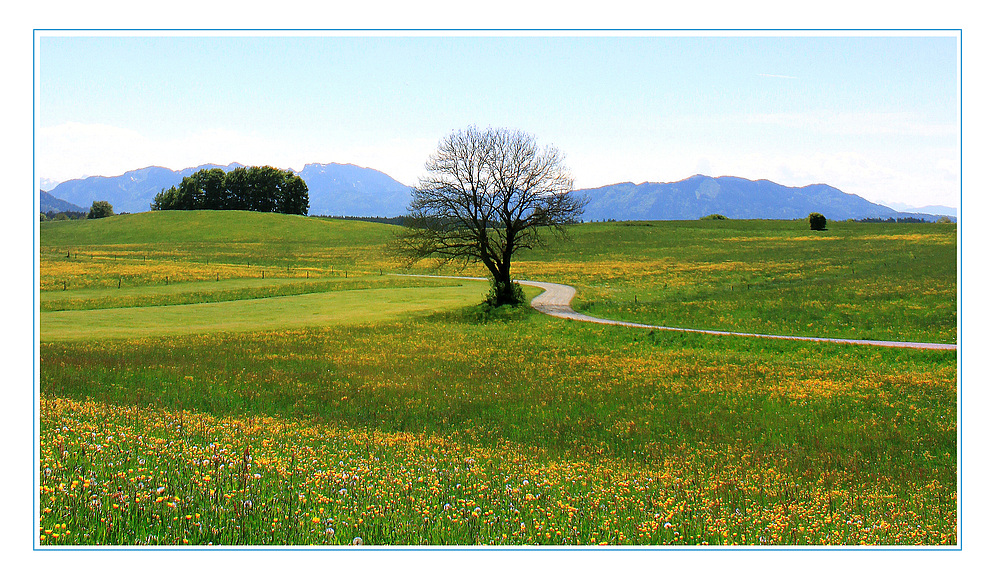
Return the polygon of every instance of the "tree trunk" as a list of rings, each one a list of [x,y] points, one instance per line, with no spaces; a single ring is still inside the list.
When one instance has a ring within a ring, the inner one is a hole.
[[[493,276],[493,294],[495,305],[516,305],[521,303],[523,297],[520,293],[515,291],[516,287],[510,276],[510,262],[503,264],[497,264],[497,270]]]

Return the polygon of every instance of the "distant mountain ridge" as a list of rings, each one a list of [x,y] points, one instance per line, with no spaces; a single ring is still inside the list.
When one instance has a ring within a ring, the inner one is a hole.
[[[910,217],[931,220],[954,213],[927,213],[898,211],[824,184],[790,187],[767,180],[751,180],[739,177],[695,175],[684,180],[673,182],[620,183],[577,191],[590,199],[583,215],[583,221],[626,220],[690,220],[713,214],[721,214],[732,219],[802,219],[812,212],[822,213],[830,220],[877,218],[881,219]],[[411,197],[411,188],[380,171],[351,164],[327,163],[310,163],[297,173],[309,187],[309,215],[373,217],[393,217],[405,214]],[[158,192],[180,183],[181,179],[203,169],[220,168],[229,171],[242,165],[233,163],[226,166],[208,164],[176,171],[154,166],[127,172],[117,177],[91,177],[63,182],[49,192],[53,199],[88,209],[94,200],[108,200],[116,213],[149,211],[149,205]]]
[[[161,167],[155,166],[129,171],[120,176],[110,177],[97,176],[65,181],[48,192],[53,196],[73,204],[89,208],[94,201],[103,200],[110,202],[116,214],[124,212],[133,213],[148,211],[155,195],[162,190],[179,184],[181,179],[203,169],[220,168],[228,171],[240,165],[233,163],[227,166],[208,164],[176,171]]]
[[[958,208],[941,205],[915,206],[911,206],[904,204],[893,204],[889,206],[898,211],[903,212],[917,213],[937,215],[943,215],[957,218],[958,212]]]
[[[309,189],[310,206],[309,215],[316,215],[382,217],[394,217],[406,213],[411,197],[411,188],[397,181],[386,174],[373,169],[360,167],[356,165],[332,163],[324,164],[315,163],[305,165],[302,171],[297,173],[306,183]]]
[[[826,184],[817,184],[800,187],[788,187],[766,180],[753,180],[737,177],[711,177],[699,174],[678,182],[621,183],[577,191],[590,199],[583,215],[583,221],[626,220],[691,220],[714,214],[720,214],[732,219],[799,219],[807,217],[809,213],[818,212],[833,220],[912,217],[935,220],[937,215],[902,212],[871,202],[855,194],[849,194]]]
[[[42,190],[39,190],[39,212],[46,213],[51,211],[57,213],[70,211],[75,212],[85,212],[89,211],[89,207],[85,208],[68,202],[58,198]]]
[[[405,213],[410,197],[410,188],[379,171],[350,164],[307,164],[301,172],[294,172],[306,182],[309,189],[309,215],[352,215],[393,217]],[[227,172],[243,164],[232,163],[227,166],[208,164],[176,171],[156,166],[130,171],[116,177],[90,177],[63,182],[48,192],[54,197],[73,204],[89,208],[93,201],[105,200],[111,203],[116,213],[135,213],[148,211],[156,194],[180,183],[183,178],[203,169],[221,168]]]

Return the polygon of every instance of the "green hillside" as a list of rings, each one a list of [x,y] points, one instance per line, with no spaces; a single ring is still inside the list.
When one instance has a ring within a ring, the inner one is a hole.
[[[397,266],[385,248],[393,239],[393,227],[370,223],[240,211],[160,211],[91,220],[40,224],[41,290],[128,289],[189,282],[237,280],[292,280],[376,275]]]
[[[42,248],[77,246],[201,243],[260,243],[286,245],[315,245],[367,244],[378,245],[391,239],[393,227],[360,221],[332,220],[301,216],[242,211],[224,211],[197,210],[193,211],[162,211],[120,215],[98,220],[51,222],[40,223]]]

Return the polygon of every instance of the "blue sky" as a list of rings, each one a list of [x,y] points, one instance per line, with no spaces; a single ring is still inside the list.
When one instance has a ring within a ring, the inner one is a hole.
[[[36,162],[42,184],[89,175],[115,175],[152,164],[177,169],[207,163],[268,164],[295,169],[312,162],[352,163],[382,170],[403,183],[414,184],[440,137],[470,125],[520,128],[563,150],[580,188],[625,181],[676,181],[697,173],[767,179],[794,186],[823,182],[871,200],[901,205],[958,204],[958,36],[926,32],[895,36],[660,35],[532,34],[527,35],[267,36],[69,36],[39,33]]]

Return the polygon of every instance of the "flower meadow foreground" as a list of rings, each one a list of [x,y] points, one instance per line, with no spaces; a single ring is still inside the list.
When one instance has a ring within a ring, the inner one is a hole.
[[[37,547],[90,546],[422,546],[959,546],[959,385],[957,352],[761,340],[596,325],[547,317],[527,307],[490,310],[478,305],[489,288],[484,282],[389,276],[395,266],[385,252],[395,226],[297,216],[192,211],[147,213],[41,226],[40,254]],[[578,224],[520,263],[518,277],[573,284],[579,291],[575,308],[593,315],[665,325],[830,337],[952,342],[956,337],[956,234],[953,225],[838,223],[835,230],[808,235],[793,221],[725,220],[719,223],[689,222]]]
[[[790,477],[738,449],[683,449],[654,469],[636,469],[619,460],[537,461],[531,450],[505,444],[490,449],[456,443],[446,437],[340,429],[266,417],[218,418],[206,414],[42,398],[39,542],[43,545],[247,545],[516,544],[587,545],[624,544],[663,545],[692,544],[955,544],[954,511],[914,509],[918,505],[954,505],[952,493],[936,482],[908,491],[908,501],[900,498],[889,481],[872,480],[859,490],[839,488],[836,473],[819,473],[810,481]]]

